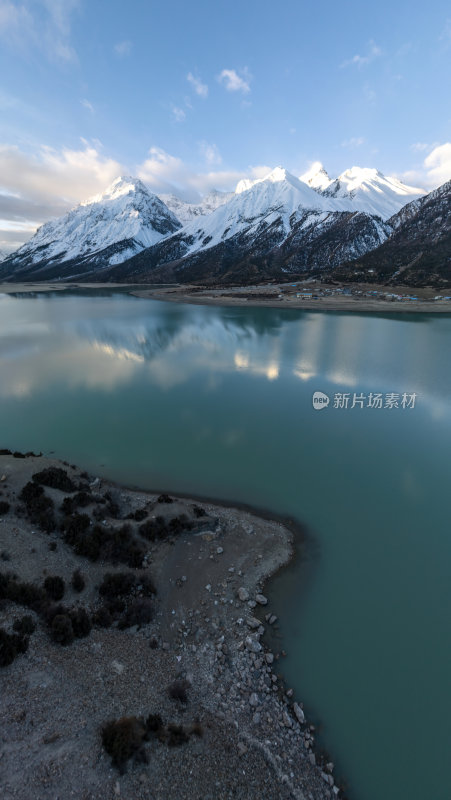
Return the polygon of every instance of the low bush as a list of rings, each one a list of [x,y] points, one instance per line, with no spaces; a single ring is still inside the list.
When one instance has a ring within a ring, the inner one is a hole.
[[[168,694],[170,698],[175,700],[185,705],[188,703],[187,689],[188,689],[190,685],[187,680],[178,679],[173,682],[168,688]]]
[[[84,590],[85,586],[85,580],[80,570],[81,569],[75,569],[72,575],[71,581],[71,585],[74,591],[80,593]]]
[[[150,541],[156,541],[169,537],[169,530],[164,518],[162,516],[158,516],[154,519],[148,520],[139,527],[139,534]]]
[[[71,617],[67,614],[58,614],[54,616],[51,625],[51,638],[57,643],[66,646],[72,643],[75,637]]]
[[[26,652],[28,645],[28,639],[22,635],[16,634],[9,634],[4,629],[0,629],[0,667],[5,667],[11,664],[18,655]]]
[[[190,732],[191,735],[194,735],[200,738],[203,736],[203,728],[199,720],[195,720],[191,727]]]
[[[172,534],[179,534],[185,531],[189,531],[193,528],[193,524],[185,514],[180,515],[180,516],[172,518],[169,523],[169,529]]]
[[[142,536],[150,541],[155,541],[162,540],[181,533],[184,531],[190,531],[195,526],[184,513],[169,520],[166,520],[160,515],[153,519],[148,520],[139,527],[139,532]]]
[[[37,525],[45,532],[50,532],[54,530],[56,526],[53,509],[53,502],[51,498],[45,495],[44,490],[41,486],[35,483],[28,482],[21,491],[19,498],[24,502],[28,516],[31,522]]]
[[[66,492],[74,492],[78,489],[76,485],[68,475],[67,471],[57,467],[49,467],[33,475],[32,478],[35,483],[43,485]]]
[[[114,619],[117,620],[120,616],[120,615],[124,613],[126,609],[126,601],[122,598],[113,598],[107,602],[106,606]]]
[[[174,724],[169,724],[167,727],[168,736],[167,741],[168,746],[172,747],[175,746],[179,746],[189,741],[188,735],[183,726]]]
[[[41,613],[47,602],[47,596],[44,590],[30,583],[19,581],[15,575],[0,573],[0,599],[8,600],[22,606],[27,607],[36,612]]]
[[[35,631],[36,625],[33,619],[30,615],[26,615],[14,621],[13,626],[14,631],[22,635],[31,635]]]
[[[106,492],[103,496],[106,503],[106,509],[109,516],[117,520],[120,516],[120,508],[118,503],[116,499],[111,492]]]
[[[138,580],[136,576],[132,573],[121,572],[119,573],[106,573],[103,578],[102,583],[99,588],[99,593],[102,597],[109,598],[113,598],[126,596],[130,594],[136,585]]]
[[[65,590],[65,585],[64,581],[61,577],[57,576],[48,576],[44,581],[44,589],[49,598],[55,601],[61,600],[63,598]]]
[[[197,505],[193,505],[193,511],[197,519],[198,518],[204,517],[207,515],[205,509]]]
[[[61,510],[63,514],[68,515],[72,514],[77,508],[81,507],[85,507],[89,505],[94,502],[94,498],[91,494],[85,491],[80,491],[82,492],[78,492],[73,496],[69,496],[65,497],[61,506]]]
[[[124,615],[119,622],[119,628],[123,629],[132,627],[136,625],[139,627],[150,623],[153,618],[153,606],[151,602],[148,598],[141,598],[133,601],[128,607]]]
[[[132,758],[141,761],[147,761],[143,745],[147,737],[147,731],[146,726],[142,720],[135,717],[124,717],[117,720],[111,721],[105,724],[101,731],[102,739],[102,743],[106,751],[111,757],[112,765],[119,769],[120,773],[125,773],[127,761]]]
[[[111,626],[113,622],[113,617],[109,610],[106,606],[102,606],[94,612],[92,619],[94,626],[102,628],[107,628]]]
[[[101,559],[116,563],[124,563],[131,567],[141,567],[146,551],[144,545],[134,538],[130,526],[125,525],[118,529],[106,529],[99,525],[91,526],[89,516],[82,514],[76,514],[64,520],[65,539],[73,548],[77,555],[83,556],[93,561]]]
[[[158,497],[157,502],[163,504],[171,504],[175,501],[168,494],[164,493]]]
[[[157,714],[150,714],[147,718],[145,723],[147,732],[156,736],[162,733],[164,730],[163,722],[161,716]]]
[[[92,627],[91,621],[87,611],[83,608],[78,608],[71,610],[69,615],[72,625],[74,636],[77,638],[84,638],[90,635]]]

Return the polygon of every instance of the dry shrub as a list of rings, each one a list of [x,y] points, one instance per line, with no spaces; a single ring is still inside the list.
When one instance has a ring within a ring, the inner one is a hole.
[[[35,631],[36,625],[33,619],[30,615],[26,615],[14,621],[13,626],[14,631],[22,635],[30,635]]]
[[[28,638],[18,634],[8,634],[4,629],[0,629],[0,667],[5,667],[11,664],[18,655],[26,652],[28,645]]]
[[[140,598],[133,601],[128,607],[124,615],[119,622],[119,628],[123,629],[132,627],[136,625],[140,627],[151,622],[153,618],[153,606],[151,602],[148,598]]]
[[[185,705],[188,703],[187,689],[188,689],[190,685],[188,681],[181,679],[176,679],[168,688],[168,694],[170,698],[175,700]]]
[[[28,517],[32,523],[38,525],[44,532],[52,532],[56,526],[53,509],[53,502],[51,498],[45,495],[44,490],[41,486],[35,483],[29,482],[23,487],[19,497],[25,504]]]
[[[133,717],[125,717],[106,723],[102,729],[102,743],[106,751],[111,757],[113,766],[117,767],[121,773],[125,773],[127,761],[132,758],[142,761],[147,761],[143,745],[147,737],[147,730],[143,720]]]
[[[43,485],[66,492],[74,492],[78,489],[76,485],[68,475],[67,471],[57,467],[49,467],[33,475],[32,478],[35,483]]]
[[[168,734],[167,743],[169,747],[179,746],[189,741],[188,735],[183,726],[174,724],[169,724],[167,727]]]
[[[80,593],[84,590],[85,586],[85,580],[80,570],[81,569],[75,569],[72,575],[71,581],[71,585],[74,591]]]
[[[57,614],[53,619],[51,626],[51,634],[53,641],[64,646],[71,644],[74,640],[75,636],[70,616],[66,614]]]
[[[59,576],[48,576],[44,581],[44,589],[49,598],[55,601],[61,600],[63,598],[65,590],[65,584],[63,579]]]

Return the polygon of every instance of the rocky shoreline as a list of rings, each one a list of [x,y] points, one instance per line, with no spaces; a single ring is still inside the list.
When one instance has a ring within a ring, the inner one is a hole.
[[[95,800],[124,797],[140,800],[246,798],[317,800],[344,796],[333,779],[333,765],[315,753],[314,728],[305,718],[303,708],[277,670],[282,653],[269,651],[263,641],[264,632],[278,625],[264,586],[268,578],[289,562],[293,554],[293,533],[283,524],[243,510],[121,488],[59,461],[31,455],[0,454],[0,572],[41,587],[49,576],[59,576],[65,584],[64,613],[73,617],[82,608],[93,622],[89,631],[65,646],[57,643],[45,613],[32,612],[36,627],[25,652],[0,669],[2,734],[0,781],[5,800],[45,800],[74,797]],[[143,734],[118,771],[102,743],[102,729],[108,721],[127,719]],[[106,627],[99,624],[107,576],[123,576],[126,572],[137,596],[111,599],[112,622]],[[24,502],[23,486],[41,484],[52,512],[54,529],[46,531]],[[86,542],[71,534],[80,515],[75,498],[84,493],[82,512],[91,518],[87,532],[101,542],[96,558],[79,554]],[[123,526],[142,564],[124,567],[102,543],[119,540]],[[3,597],[0,603],[0,628],[9,634],[25,612],[22,604]],[[63,470],[76,492],[48,485],[35,475],[60,475]],[[149,716],[160,719],[164,735],[152,736],[143,721]],[[76,570],[83,575],[84,588],[77,592],[70,580]],[[147,600],[143,589],[151,582],[157,593]],[[121,616],[114,618],[114,610],[122,604]],[[153,614],[142,614],[150,603]]]

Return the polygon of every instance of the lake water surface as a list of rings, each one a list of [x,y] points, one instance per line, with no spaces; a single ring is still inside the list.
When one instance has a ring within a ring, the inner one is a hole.
[[[450,534],[451,476],[451,317],[440,315],[383,316],[243,308],[219,308],[161,303],[116,293],[98,292],[14,297],[0,294],[0,447],[48,452],[127,484],[245,502],[295,517],[306,525],[314,544],[271,584],[272,607],[281,617],[282,644],[289,653],[282,666],[286,677],[314,719],[321,723],[321,740],[348,781],[351,800],[450,800],[451,702],[451,538]],[[369,393],[381,393],[416,394],[414,408],[367,408]],[[363,407],[333,408],[335,394],[364,395]],[[332,398],[328,407],[318,412],[312,408],[312,392],[323,391]]]

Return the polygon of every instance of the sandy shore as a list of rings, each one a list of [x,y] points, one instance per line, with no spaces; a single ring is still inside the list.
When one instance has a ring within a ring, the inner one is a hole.
[[[137,297],[166,301],[202,305],[231,306],[255,306],[327,311],[358,312],[370,312],[383,314],[416,313],[444,313],[451,314],[451,301],[433,301],[438,290],[430,288],[413,290],[408,287],[395,287],[392,291],[407,294],[413,292],[420,298],[415,301],[388,300],[365,297],[339,295],[320,297],[315,300],[296,298],[296,290],[287,288],[291,285],[280,284],[281,291],[270,288],[266,285],[234,288],[203,288],[187,285],[142,285],[142,289],[135,284],[97,283],[44,283],[0,284],[0,292],[5,294],[62,291],[66,289],[121,289],[125,292]],[[362,291],[376,290],[390,293],[390,287],[364,284],[359,286]],[[315,286],[310,287],[315,291]]]
[[[186,499],[161,497],[115,486],[61,462],[34,456],[23,458],[0,454],[0,573],[15,573],[19,580],[40,588],[48,576],[61,576],[66,587],[59,615],[73,616],[76,608],[85,610],[93,626],[66,646],[56,642],[55,609],[44,600],[35,612],[22,600],[0,602],[0,629],[12,635],[14,621],[31,614],[37,627],[29,638],[28,649],[7,666],[0,667],[2,735],[0,778],[3,800],[45,800],[74,797],[89,800],[123,797],[140,800],[248,798],[254,800],[317,800],[342,796],[333,782],[333,765],[322,762],[315,752],[313,727],[306,723],[301,705],[278,673],[280,653],[267,651],[261,640],[265,631],[277,629],[277,621],[271,614],[271,597],[262,595],[267,579],[291,560],[294,538],[287,526],[246,511]],[[102,744],[101,730],[107,721],[136,716],[135,727],[150,714],[160,715],[165,727],[159,739],[149,734],[136,748],[124,775],[117,770]],[[104,628],[99,621],[107,606],[100,588],[107,573],[131,573],[132,596],[110,598],[111,622]],[[86,541],[98,540],[102,549],[94,561],[75,553],[82,539],[70,539],[83,514],[88,515]],[[138,553],[139,566],[112,562],[106,542],[119,541],[123,525],[129,525],[127,547],[119,552],[122,561]],[[48,485],[59,473],[33,481],[33,475],[51,467],[64,470],[72,485],[62,490]],[[170,724],[182,727],[187,741],[171,747]],[[80,569],[85,585],[81,593],[71,586],[71,575]],[[26,483],[32,482],[31,501],[19,496]],[[49,506],[41,512],[34,503],[35,486],[39,497]],[[161,540],[149,535],[158,523],[166,532]],[[156,589],[156,595],[146,596],[149,575]],[[151,604],[151,619],[135,616]],[[180,698],[180,683],[187,697]],[[82,489],[81,499],[72,489]]]

